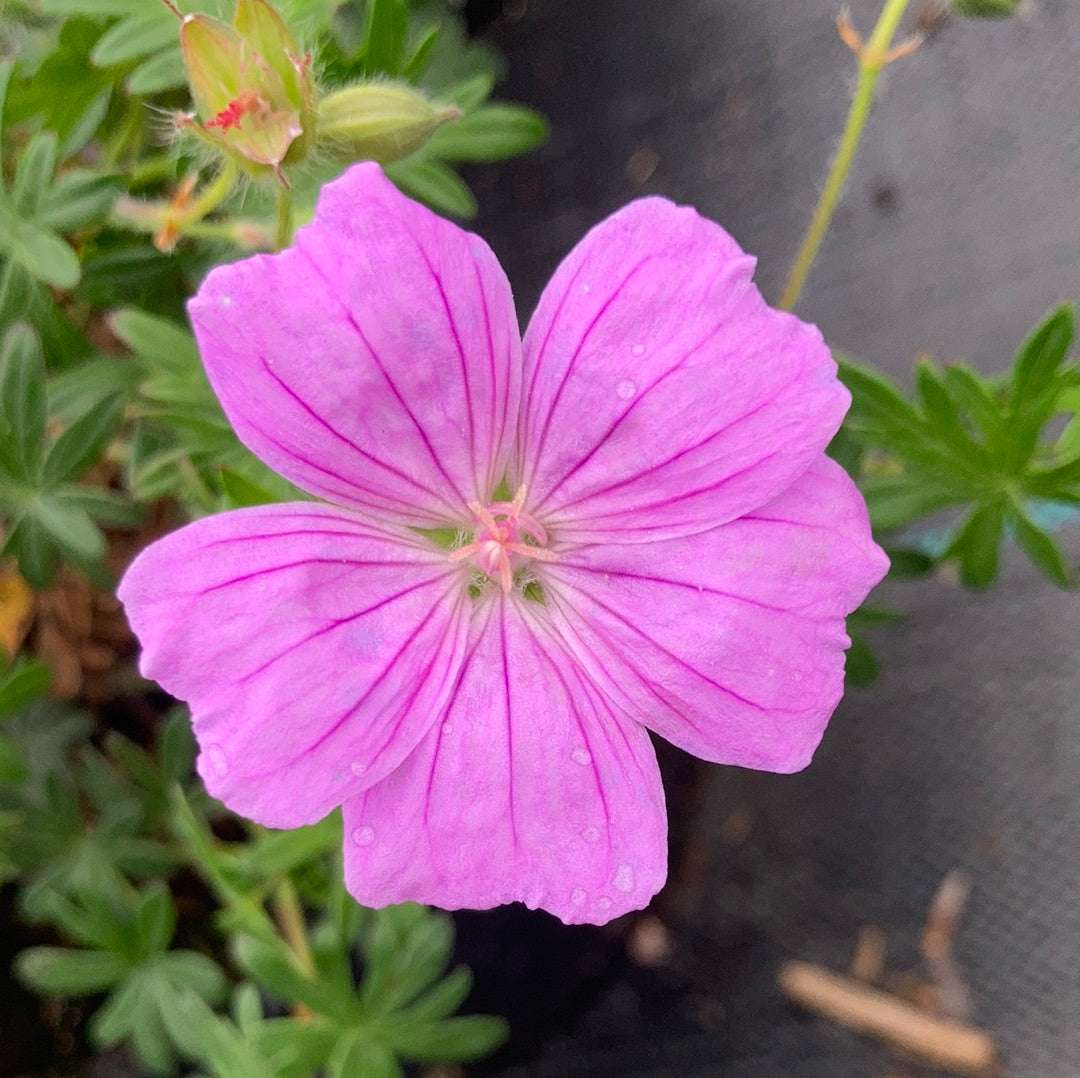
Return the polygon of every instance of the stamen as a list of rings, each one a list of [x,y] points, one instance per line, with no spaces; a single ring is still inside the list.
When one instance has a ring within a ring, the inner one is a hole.
[[[502,546],[506,551],[517,553],[532,559],[548,562],[553,562],[557,560],[557,555],[553,552],[545,548],[519,543],[507,543]]]
[[[476,525],[472,542],[457,548],[448,555],[452,562],[471,561],[487,578],[497,580],[504,593],[512,591],[514,580],[514,558],[547,562],[556,561],[556,555],[547,548],[548,536],[545,528],[534,518],[524,512],[527,490],[524,485],[519,488],[512,501],[495,502],[485,505],[475,501],[467,505],[475,518]]]

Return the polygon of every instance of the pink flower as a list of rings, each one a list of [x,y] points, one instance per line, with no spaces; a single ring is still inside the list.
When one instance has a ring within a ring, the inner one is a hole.
[[[131,567],[119,591],[143,648],[142,672],[191,705],[206,787],[234,811],[273,828],[306,825],[343,805],[348,889],[368,906],[412,900],[450,908],[487,908],[517,899],[571,922],[600,923],[647,904],[666,879],[665,801],[647,728],[704,759],[786,773],[806,766],[842,693],[846,615],[888,566],[871,537],[863,502],[845,472],[822,454],[849,404],[818,330],[766,306],[750,279],[754,264],[722,228],[657,197],[633,202],[591,231],[556,271],[521,344],[508,282],[485,243],[405,198],[369,163],[324,188],[315,220],[287,251],[214,269],[189,308],[208,374],[241,440],[273,468],[325,502],[278,504],[203,518],[147,548]]]

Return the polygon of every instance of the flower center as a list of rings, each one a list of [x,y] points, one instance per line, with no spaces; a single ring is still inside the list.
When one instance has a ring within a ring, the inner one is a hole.
[[[493,502],[485,506],[477,502],[468,503],[475,521],[473,542],[453,551],[450,556],[453,561],[469,560],[487,577],[498,580],[505,593],[512,589],[515,565],[528,560],[553,561],[556,556],[547,548],[548,536],[542,525],[531,516],[523,512],[526,490],[523,485],[511,502]]]

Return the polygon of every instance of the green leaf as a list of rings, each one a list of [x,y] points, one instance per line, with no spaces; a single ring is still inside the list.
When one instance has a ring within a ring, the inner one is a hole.
[[[160,883],[149,885],[141,896],[136,911],[136,927],[143,953],[147,955],[167,950],[176,928],[176,913],[169,889]]]
[[[915,430],[923,426],[920,417],[911,404],[884,378],[868,368],[842,360],[838,362],[839,375],[842,381],[852,393],[852,410],[857,413],[861,412],[891,426]]]
[[[447,88],[441,96],[451,103],[457,105],[466,113],[471,112],[483,103],[490,95],[494,87],[495,79],[494,71],[481,71]]]
[[[449,167],[437,161],[414,158],[391,164],[384,169],[390,178],[408,194],[425,203],[440,213],[466,219],[475,216],[478,207],[475,199],[468,187]]]
[[[8,93],[8,88],[14,65],[14,60],[0,60],[0,146],[4,146],[4,139],[3,122]],[[0,193],[6,190],[5,178],[0,168]]]
[[[335,813],[316,824],[287,831],[262,831],[256,840],[243,848],[238,857],[237,868],[255,879],[272,879],[279,877],[341,846],[341,824],[339,816]]]
[[[221,468],[220,477],[223,490],[229,503],[229,508],[242,508],[275,503],[278,499],[272,494],[232,469]]]
[[[0,676],[0,716],[8,715],[21,710],[30,703],[47,692],[51,683],[51,670],[42,662],[19,658]]]
[[[166,49],[150,57],[137,66],[125,81],[125,86],[129,93],[136,96],[148,96],[181,86],[186,82],[186,76],[181,56],[178,50]]]
[[[89,170],[78,169],[66,172],[44,193],[38,206],[37,219],[41,225],[59,233],[68,233],[95,222],[103,221],[107,216],[116,197],[118,188],[115,179]]]
[[[411,54],[405,62],[401,73],[404,79],[414,84],[418,81],[431,58],[431,54],[439,39],[441,28],[440,24],[435,23],[422,32]]]
[[[387,1026],[388,1038],[393,1047],[404,1057],[417,1062],[460,1062],[479,1058],[489,1054],[505,1042],[509,1027],[504,1019],[492,1016],[462,1016],[428,1024],[412,1025],[396,1028],[392,1025]]]
[[[18,221],[10,226],[10,233],[7,239],[9,254],[37,279],[62,290],[70,290],[78,283],[80,276],[79,260],[74,250],[56,234],[29,221]]]
[[[16,170],[12,192],[12,203],[16,214],[25,218],[34,217],[42,193],[49,187],[56,164],[59,138],[54,131],[43,131],[33,136],[21,156]]]
[[[905,525],[965,499],[964,495],[935,487],[914,476],[887,477],[870,477],[863,481],[862,487],[874,527],[887,530]]]
[[[1005,416],[986,383],[971,369],[962,365],[952,365],[945,368],[943,376],[948,391],[957,404],[969,413],[990,442],[1001,440],[1005,426]]]
[[[105,488],[86,486],[65,486],[56,489],[52,494],[64,507],[86,513],[93,521],[107,528],[123,529],[136,527],[142,522],[143,513],[140,507],[131,503],[125,495]]]
[[[312,1072],[322,1073],[338,1039],[337,1026],[317,1018],[300,1021],[292,1018],[273,1018],[264,1020],[251,1030],[251,1037],[261,1055],[269,1059],[279,1059],[306,1074]]]
[[[163,778],[168,782],[185,783],[191,776],[197,749],[192,731],[190,715],[183,706],[178,705],[170,714],[166,722],[158,744],[158,755]]]
[[[109,67],[141,57],[178,41],[179,28],[175,19],[161,3],[146,5],[143,13],[126,18],[112,25],[97,42],[90,54],[91,61],[98,67]]]
[[[182,1054],[205,1065],[219,1078],[264,1078],[271,1073],[265,1060],[260,1057],[257,1051],[230,1022],[213,1012],[199,996],[182,988],[161,987],[157,991],[159,1007],[166,1029]]]
[[[367,19],[363,49],[365,73],[395,75],[400,73],[403,64],[408,26],[408,11],[404,0],[369,0],[367,7]]]
[[[16,520],[10,528],[2,554],[14,557],[17,561],[20,573],[33,588],[40,590],[51,585],[60,559],[59,549],[46,530],[36,518],[27,513]]]
[[[46,456],[43,474],[44,483],[51,487],[63,482],[79,478],[92,465],[98,460],[116,431],[123,413],[123,400],[117,395],[102,400],[69,426],[54,443]]]
[[[44,14],[55,15],[83,15],[105,17],[128,15],[139,10],[144,0],[39,0],[41,10]]]
[[[73,559],[83,562],[97,561],[103,556],[105,548],[104,536],[86,511],[54,496],[41,495],[31,505],[30,510],[38,524],[50,535],[53,541]]]
[[[323,983],[302,973],[296,966],[291,956],[279,942],[272,943],[249,936],[239,936],[234,939],[233,948],[238,962],[256,981],[277,997],[289,1003],[302,1003],[318,1013],[345,1023],[355,1019],[355,1004],[353,1000],[342,996],[335,986]]]
[[[375,1014],[386,1014],[409,1002],[438,978],[448,964],[453,945],[453,926],[449,918],[418,906],[408,904],[376,911],[372,929],[365,942],[364,952],[368,960],[361,995],[365,1007]]]
[[[227,984],[223,971],[212,959],[199,952],[188,950],[169,950],[157,957],[154,963],[157,969],[175,985],[189,988],[206,1001],[212,1003],[220,1002],[224,997]]]
[[[327,1078],[356,1078],[362,1074],[365,1078],[404,1078],[404,1072],[391,1049],[374,1041],[363,1031],[350,1031],[339,1040],[329,1058],[326,1072]]]
[[[0,733],[0,787],[4,784],[20,784],[27,776],[28,772],[18,745],[10,738]],[[0,879],[6,882],[9,877],[6,867],[8,860],[5,852],[0,846]]]
[[[120,956],[110,952],[68,949],[52,947],[35,947],[21,952],[16,958],[15,969],[17,977],[36,991],[50,996],[79,996],[97,993],[113,985],[123,977],[129,967]]]
[[[46,394],[44,365],[36,336],[25,323],[16,323],[7,332],[0,347],[0,408],[5,427],[12,444],[12,454],[20,469],[19,478],[36,481],[40,465],[46,418]]]
[[[131,1042],[137,1056],[146,1070],[156,1074],[168,1074],[176,1071],[176,1062],[171,1040],[166,1029],[160,1003],[155,997],[159,986],[151,979],[146,989],[146,1002],[131,1030]]]
[[[969,587],[982,588],[989,586],[997,576],[1001,541],[1003,534],[1005,515],[1003,500],[997,500],[989,504],[980,506],[973,511],[951,544],[948,554],[959,557],[962,582]]]
[[[1021,346],[1017,354],[1012,379],[1012,398],[1015,406],[1041,394],[1047,389],[1066,357],[1074,336],[1074,321],[1072,305],[1066,304],[1056,309],[1038,326]]]
[[[258,990],[253,984],[245,982],[234,989],[231,996],[230,1009],[234,1020],[238,1027],[245,1032],[255,1029],[263,1020],[263,1008],[261,998]]]
[[[44,351],[58,367],[76,362],[90,353],[91,347],[89,340],[74,324],[53,298],[49,290],[32,276],[21,264],[10,258],[5,262],[0,259],[0,326],[22,319],[34,327],[41,338]],[[0,252],[3,247],[3,223],[0,219]]]
[[[961,456],[973,462],[977,468],[984,466],[986,454],[983,448],[973,441],[965,429],[955,401],[947,390],[943,379],[929,361],[924,359],[917,365],[915,375],[916,387],[923,410],[929,424],[937,433],[939,438]]]
[[[399,1011],[395,1017],[403,1022],[410,1023],[428,1022],[448,1017],[460,1007],[470,992],[473,981],[471,972],[465,967],[458,967],[407,1007]]]
[[[69,424],[108,396],[118,394],[129,396],[136,386],[140,371],[137,363],[120,360],[112,356],[101,356],[79,364],[50,378],[47,385],[48,415]]]
[[[65,21],[53,46],[40,64],[14,85],[7,115],[15,122],[31,120],[47,130],[56,132],[60,139],[59,156],[62,161],[79,152],[93,136],[108,112],[113,80],[110,74],[94,70],[89,63],[89,53],[101,31],[101,24],[92,19],[72,18]]]
[[[90,1030],[92,1040],[98,1047],[105,1048],[113,1046],[128,1037],[134,1028],[138,1026],[144,1010],[148,1005],[146,979],[135,974],[119,985],[93,1017]]]
[[[1053,538],[1035,524],[1020,505],[1014,502],[1010,507],[1009,522],[1018,544],[1035,566],[1041,570],[1049,579],[1062,588],[1070,588],[1074,582],[1072,573],[1060,548]]]
[[[849,629],[851,643],[846,653],[845,664],[845,679],[847,684],[861,688],[874,684],[880,673],[880,666],[873,650],[863,638]]]
[[[527,152],[542,144],[548,138],[549,128],[545,118],[533,110],[518,105],[498,103],[479,107],[453,123],[445,125],[434,132],[426,146],[426,153],[444,160],[470,162],[495,162]]]
[[[936,565],[935,559],[919,550],[905,547],[887,547],[886,552],[890,560],[890,575],[897,578],[906,579],[914,579],[923,577],[932,572]]]
[[[151,362],[153,367],[183,373],[190,371],[193,367],[201,370],[201,363],[196,345],[190,332],[170,320],[152,315],[135,308],[125,308],[115,312],[109,319],[110,328],[131,351]]]

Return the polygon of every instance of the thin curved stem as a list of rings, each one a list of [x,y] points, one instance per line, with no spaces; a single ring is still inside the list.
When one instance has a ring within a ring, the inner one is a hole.
[[[841,139],[824,186],[785,284],[779,303],[780,309],[791,310],[797,303],[831,221],[861,139],[872,106],[876,85],[881,72],[896,55],[890,52],[893,38],[910,0],[886,0],[872,33],[866,44],[858,47],[859,68],[858,81]]]

